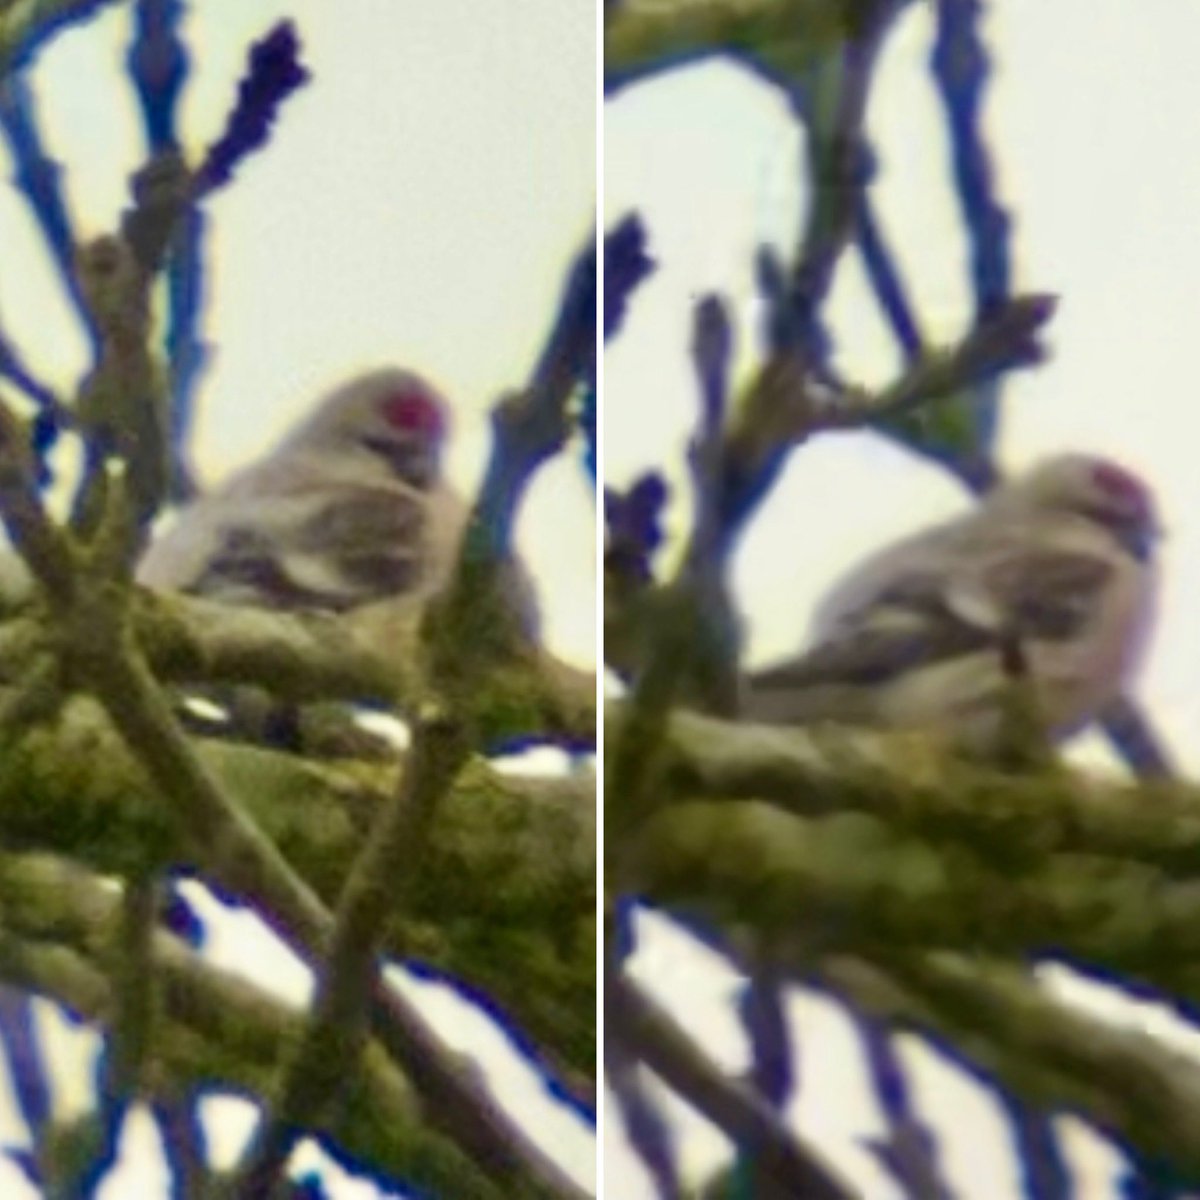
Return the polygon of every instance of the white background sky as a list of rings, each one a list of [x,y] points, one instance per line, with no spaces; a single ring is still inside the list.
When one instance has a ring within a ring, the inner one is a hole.
[[[1049,336],[1053,361],[1009,383],[999,450],[1003,466],[1016,472],[1045,455],[1070,448],[1107,453],[1143,473],[1157,488],[1168,529],[1162,618],[1138,690],[1178,758],[1191,773],[1200,768],[1200,652],[1194,606],[1200,583],[1200,405],[1193,393],[1200,298],[1200,80],[1187,55],[1200,43],[1200,5],[1171,0],[992,0],[984,30],[998,67],[986,109],[1001,195],[1013,214],[1016,287],[1062,296]],[[797,186],[798,135],[776,93],[728,64],[703,64],[639,86],[610,103],[605,114],[605,204],[608,223],[633,207],[646,217],[659,272],[637,293],[626,328],[605,358],[605,479],[623,485],[647,468],[667,469],[682,499],[683,447],[696,413],[688,345],[692,299],[714,289],[732,301],[742,332],[743,364],[753,363],[757,331],[751,255],[763,240],[791,249],[803,201]],[[967,501],[945,474],[870,436],[825,435],[796,454],[737,557],[736,582],[755,664],[788,652],[801,643],[813,601],[838,574],[876,545],[960,510]],[[963,241],[947,165],[940,111],[929,79],[930,5],[913,5],[889,45],[872,99],[869,124],[881,160],[876,200],[930,334],[950,341],[962,332],[970,308]],[[874,1199],[895,1194],[854,1142],[877,1128],[863,1098],[861,1069],[847,1025],[829,1005],[800,996],[805,1079],[819,1081],[799,1098],[801,1124]],[[938,1128],[963,1197],[1004,1200],[1016,1194],[1001,1129],[987,1103],[959,1078],[925,1058],[916,1078],[919,1098]],[[656,924],[644,937],[637,970],[669,1005],[686,999],[686,1024],[731,1067],[744,1063],[742,1040],[729,1006],[736,980],[680,935]],[[842,366],[867,383],[888,379],[897,361],[853,261],[840,276],[833,306]],[[606,1127],[606,1194],[635,1200],[651,1194],[612,1122]],[[1081,1159],[1083,1200],[1109,1196],[1110,1159],[1091,1148]],[[685,1147],[694,1168],[711,1163],[720,1146],[692,1121]],[[1166,1024],[1157,1013],[1121,1008],[1119,1019]],[[1105,759],[1095,743],[1079,750],[1093,764]],[[687,519],[682,502],[672,514],[677,531]]]
[[[485,409],[500,391],[524,382],[551,317],[567,263],[591,231],[595,202],[596,16],[591,5],[549,0],[494,5],[474,0],[254,0],[206,0],[188,5],[193,65],[183,109],[187,149],[195,154],[217,136],[241,75],[247,46],[283,17],[295,19],[314,80],[285,105],[269,148],[244,164],[235,183],[210,204],[209,338],[218,350],[201,395],[195,458],[209,483],[263,451],[326,386],[360,369],[389,363],[414,367],[437,382],[457,407],[451,473],[465,490],[474,486],[486,448]],[[80,236],[110,231],[127,201],[127,179],[142,157],[141,129],[132,90],[122,80],[129,6],[119,6],[87,27],[60,36],[33,76],[50,149],[62,164]],[[576,454],[542,471],[523,514],[518,538],[540,585],[547,639],[555,650],[586,667],[595,661],[594,507]],[[83,348],[17,192],[0,186],[0,319],[38,373],[68,394],[84,364]],[[586,1184],[594,1179],[594,1138],[577,1121],[540,1101],[530,1080],[503,1062],[496,1075],[550,1149]],[[243,919],[217,922],[216,952],[228,965],[254,963],[292,997],[301,993],[305,977],[293,962],[269,952]],[[105,1191],[109,1198],[162,1195],[160,1168],[145,1139],[134,1139],[128,1172]],[[461,1007],[443,1002],[430,1009],[457,1043],[489,1046],[489,1063],[497,1064],[496,1035]],[[66,1066],[70,1039],[58,1035],[59,1084],[78,1101],[86,1061]],[[0,1166],[0,1196],[19,1198],[30,1193],[17,1174]],[[0,1141],[20,1137],[8,1104],[0,1103]],[[374,1194],[343,1184],[338,1196]],[[0,176],[12,173],[0,149]]]

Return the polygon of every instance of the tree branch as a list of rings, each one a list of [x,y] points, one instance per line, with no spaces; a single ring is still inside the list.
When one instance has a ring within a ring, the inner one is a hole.
[[[613,978],[610,972],[605,978],[604,997],[607,1032],[667,1082],[677,1092],[741,1146],[752,1147],[757,1165],[790,1195],[804,1196],[810,1200],[851,1200],[855,1194],[817,1154],[788,1131],[775,1111],[750,1088],[727,1079],[703,1057],[682,1029],[627,979]]]
[[[828,957],[804,973],[862,1011],[930,1037],[938,1047],[974,1072],[983,1072],[1045,1112],[1072,1112],[1123,1144],[1171,1163],[1193,1186],[1200,1178],[1200,1156],[1195,1135],[1195,1115],[1200,1098],[1200,1072],[1192,1060],[1171,1050],[1150,1035],[1103,1022],[1056,1001],[1016,966],[944,953],[865,960],[840,956]]]
[[[161,980],[164,1028],[154,1041],[146,1083],[150,1097],[173,1097],[212,1086],[258,1096],[268,1091],[278,1053],[301,1031],[302,1015],[243,978],[215,968],[164,932],[153,938],[154,970]],[[118,1003],[102,961],[121,900],[112,887],[76,866],[46,854],[9,854],[0,866],[0,890],[7,918],[0,934],[0,974],[19,986],[54,996],[77,1015],[111,1029]],[[333,1142],[329,1149],[352,1161],[367,1162],[435,1195],[477,1194],[490,1197],[503,1194],[469,1163],[444,1136],[425,1127],[420,1098],[378,1045],[372,1044],[349,1084],[343,1108],[312,1132]]]
[[[1032,775],[1011,774],[958,756],[934,735],[822,726],[789,729],[721,721],[696,714],[678,713],[672,717],[661,769],[666,786],[660,794],[660,804],[684,803],[703,797],[764,800],[794,813],[815,817],[854,811],[875,816],[906,836],[957,841],[981,853],[995,853],[1001,845],[1014,860],[1035,861],[1058,851],[1138,860],[1182,882],[1193,877],[1200,850],[1200,789],[1185,784],[1113,782],[1082,777],[1063,769]],[[629,719],[619,703],[609,703],[606,728],[616,731]]]

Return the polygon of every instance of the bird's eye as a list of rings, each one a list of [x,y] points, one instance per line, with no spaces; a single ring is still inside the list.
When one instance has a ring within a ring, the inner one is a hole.
[[[445,433],[445,421],[439,405],[426,393],[419,391],[400,391],[385,398],[380,407],[385,420],[394,428],[405,433],[423,435],[433,438],[440,438]]]

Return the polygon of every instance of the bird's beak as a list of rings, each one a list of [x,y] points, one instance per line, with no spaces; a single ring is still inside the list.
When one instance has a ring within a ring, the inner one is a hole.
[[[1120,538],[1126,547],[1138,561],[1145,562],[1151,558],[1157,546],[1167,535],[1167,528],[1155,518],[1142,523],[1139,527],[1130,529]]]

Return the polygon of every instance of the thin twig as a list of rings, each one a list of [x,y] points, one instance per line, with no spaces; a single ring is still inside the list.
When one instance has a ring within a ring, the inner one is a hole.
[[[633,294],[655,270],[657,265],[647,250],[647,235],[640,215],[631,213],[620,220],[606,236],[604,242],[604,308],[603,335],[606,343],[615,337],[623,326]]]
[[[526,1189],[532,1197],[565,1200],[587,1200],[588,1194],[533,1142],[525,1128],[502,1111],[476,1073],[455,1062],[414,1009],[390,988],[379,986],[373,1002],[373,1029],[376,1037],[402,1067],[425,1103],[431,1119],[504,1186]]]
[[[990,156],[983,136],[982,112],[991,65],[979,30],[985,7],[979,0],[936,0],[936,36],[932,59],[933,73],[949,127],[953,172],[962,215],[971,241],[971,275],[978,319],[985,317],[1010,297],[1011,259],[1011,218],[997,197]]]
[[[52,1117],[50,1082],[46,1061],[41,1048],[35,1021],[32,997],[27,991],[0,983],[0,1037],[7,1060],[9,1075],[18,1105],[28,1127],[33,1150],[28,1159],[28,1167],[37,1176],[30,1181],[40,1185],[39,1148],[43,1146]]]
[[[743,1025],[749,1038],[751,1057],[751,1082],[760,1096],[782,1119],[798,1083],[799,1050],[791,1035],[785,1009],[784,982],[774,969],[767,954],[752,953],[749,979],[742,992],[740,1007]],[[740,1154],[736,1170],[744,1174],[750,1195],[770,1195],[771,1185],[769,1174],[764,1171],[757,1155],[752,1152]]]
[[[161,1099],[154,1107],[162,1137],[165,1155],[170,1175],[170,1200],[202,1200],[208,1177],[205,1133],[195,1101],[182,1093],[177,1096]]]
[[[615,1098],[632,1148],[641,1160],[654,1184],[659,1200],[678,1200],[685,1194],[677,1161],[670,1127],[650,1090],[639,1062],[616,1037],[605,1038],[604,1061],[606,1078]]]
[[[978,0],[938,0],[935,43],[932,58],[933,74],[944,109],[950,140],[952,166],[959,204],[971,248],[971,274],[976,320],[983,320],[1009,301],[1011,292],[1010,216],[997,198],[989,152],[982,131],[982,111],[990,65],[980,31],[983,6]],[[976,385],[971,407],[976,433],[975,455],[986,455],[994,441],[999,415],[999,380],[983,378]]]
[[[24,74],[18,70],[3,70],[3,31],[0,27],[0,123],[16,167],[16,182],[27,201],[68,294],[88,336],[94,359],[99,351],[99,335],[81,290],[75,262],[76,245],[66,201],[60,182],[61,168],[47,155],[37,122],[33,97]]]
[[[413,748],[406,761],[401,785],[377,822],[340,895],[329,950],[318,976],[318,987],[307,1032],[283,1067],[278,1097],[251,1148],[235,1194],[245,1200],[269,1197],[277,1186],[294,1143],[336,1099],[360,1054],[366,1036],[371,988],[378,969],[378,951],[386,920],[395,908],[396,892],[413,895],[419,885],[423,844],[437,803],[464,763],[468,747],[455,724],[427,717],[415,727]]]
[[[1016,1155],[1023,1180],[1023,1195],[1030,1200],[1070,1200],[1074,1193],[1071,1171],[1063,1155],[1054,1126],[1052,1116],[1011,1095],[1002,1095],[1001,1099],[1008,1111],[1016,1145]]]
[[[788,88],[792,106],[805,125],[807,154],[803,169],[812,198],[782,308],[774,312],[769,345],[772,353],[799,353],[818,371],[827,362],[829,346],[819,318],[841,255],[853,236],[861,196],[869,178],[870,164],[863,129],[872,76],[888,29],[903,8],[906,0],[871,0],[855,15],[855,27],[835,49],[821,55],[806,76]]]
[[[856,238],[869,281],[905,360],[909,362],[919,360],[925,352],[926,341],[921,331],[911,299],[907,292],[900,270],[875,211],[869,188],[863,188],[858,200]]]
[[[7,406],[0,399],[0,512],[11,541],[51,601],[60,606],[69,605],[75,596],[76,588],[74,555],[67,540],[46,516],[30,471],[29,450],[22,428]]]
[[[123,889],[115,933],[107,964],[115,1005],[99,1077],[99,1151],[79,1166],[79,1175],[74,1186],[86,1195],[106,1174],[116,1160],[125,1119],[144,1086],[147,1066],[158,1030],[156,982],[153,966],[153,941],[158,912],[158,875],[147,872],[126,881]]]
[[[884,1023],[859,1010],[848,1009],[856,1027],[875,1095],[881,1106],[887,1126],[885,1138],[872,1140],[871,1146],[880,1161],[907,1195],[915,1200],[954,1200],[955,1193],[939,1169],[936,1140],[912,1106],[907,1079],[895,1047],[892,1033]]]
[[[1172,1175],[1177,1186],[1200,1181],[1200,1159],[1193,1130],[1200,1080],[1194,1064],[1152,1035],[1103,1021],[1060,1003],[1036,985],[1021,967],[971,956],[934,953],[883,957],[878,963],[840,958],[824,960],[817,973],[820,980],[854,1006],[926,1036],[983,1083],[1008,1089],[1044,1111],[1072,1112],[1131,1149],[1135,1157],[1157,1165],[1159,1179]]]
[[[170,365],[172,473],[169,495],[176,501],[188,500],[196,488],[185,455],[195,387],[207,357],[207,349],[197,331],[203,290],[203,219],[194,202],[185,205],[178,219],[167,257],[168,298],[167,347]],[[179,34],[185,8],[180,0],[139,0],[135,8],[135,32],[126,61],[138,98],[150,158],[178,150],[177,107],[190,67],[186,46]]]
[[[612,978],[610,972],[604,983],[606,1034],[621,1041],[628,1051],[653,1070],[694,1107],[742,1146],[750,1147],[760,1165],[776,1183],[809,1200],[850,1200],[855,1194],[819,1156],[788,1130],[773,1110],[749,1088],[726,1078],[719,1070],[709,1063],[680,1027],[628,979]]]
[[[646,250],[646,234],[639,216],[632,214],[620,221],[604,239],[604,292],[603,335],[606,342],[616,335],[624,321],[632,294],[656,267]],[[594,484],[597,471],[597,383],[594,365],[588,372],[580,422],[585,441],[585,462]]]
[[[1179,771],[1170,753],[1135,699],[1126,695],[1110,705],[1101,716],[1100,723],[1110,742],[1119,755],[1140,779],[1170,779],[1179,777]]]

